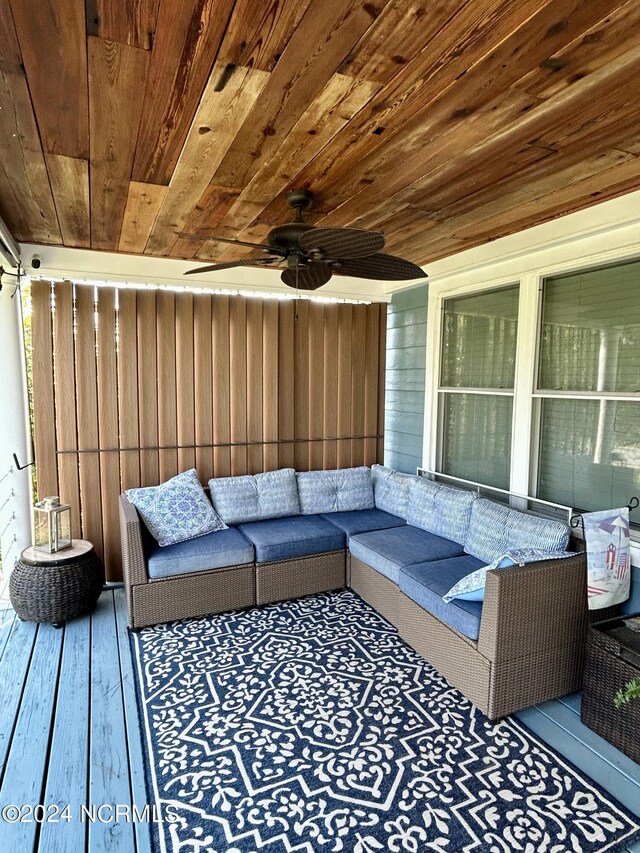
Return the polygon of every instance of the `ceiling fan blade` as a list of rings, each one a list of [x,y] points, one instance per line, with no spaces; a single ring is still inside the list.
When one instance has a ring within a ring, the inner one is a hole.
[[[246,266],[267,266],[282,259],[278,258],[261,258],[259,259],[251,259],[239,260],[225,263],[208,265],[191,269],[182,274],[186,275],[223,270],[228,269]]]
[[[287,285],[293,288],[297,287],[301,290],[306,290],[310,291],[315,290],[327,283],[332,278],[332,270],[327,264],[310,262],[306,267],[300,266],[297,272],[298,274],[296,280],[296,269],[290,269],[284,270],[281,275],[281,280]]]
[[[331,258],[356,258],[368,256],[380,251],[384,247],[385,241],[383,234],[379,232],[359,229],[343,228],[313,228],[299,238],[299,246],[304,253],[313,256],[314,251],[320,252],[323,256]]]
[[[350,259],[339,259],[333,267],[334,272],[361,278],[377,280],[408,280],[427,277],[426,273],[418,266],[404,259],[392,255],[377,253],[364,258]]]
[[[187,240],[220,242],[229,244],[240,245],[264,251],[276,255],[284,256],[286,253],[281,249],[264,244],[259,244],[235,239],[225,238],[218,236],[213,236],[209,237],[201,235],[179,232],[178,236]]]

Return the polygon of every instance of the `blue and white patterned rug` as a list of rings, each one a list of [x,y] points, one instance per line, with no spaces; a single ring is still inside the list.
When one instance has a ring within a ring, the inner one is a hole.
[[[216,853],[350,851],[357,853],[440,851],[447,853],[470,851],[549,853],[623,850],[639,834],[640,822],[511,718],[493,725],[400,639],[394,628],[354,594],[345,590],[251,610],[149,628],[132,636],[146,753],[149,797],[164,818],[152,830],[155,850]]]

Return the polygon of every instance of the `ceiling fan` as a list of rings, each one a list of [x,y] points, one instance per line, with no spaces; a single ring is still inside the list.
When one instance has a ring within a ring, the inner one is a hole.
[[[260,244],[233,239],[181,233],[182,238],[228,243],[252,248],[262,252],[264,257],[244,259],[225,263],[207,265],[188,270],[184,274],[189,275],[246,266],[275,266],[286,264],[287,268],[281,274],[282,281],[290,287],[311,291],[319,288],[329,282],[334,272],[356,277],[377,280],[408,280],[427,277],[419,266],[401,258],[380,252],[385,243],[383,234],[376,231],[348,228],[318,228],[303,221],[303,212],[312,205],[313,194],[305,189],[293,189],[287,195],[287,205],[296,211],[295,221],[272,229],[267,236],[267,244]]]

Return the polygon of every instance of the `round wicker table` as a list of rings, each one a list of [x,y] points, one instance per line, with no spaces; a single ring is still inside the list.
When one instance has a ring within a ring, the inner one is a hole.
[[[43,623],[50,623],[58,627],[68,620],[88,612],[94,608],[102,589],[104,579],[102,566],[93,549],[92,543],[85,540],[73,540],[71,548],[51,554],[29,547],[22,552],[10,576],[9,588],[12,607],[20,619]]]

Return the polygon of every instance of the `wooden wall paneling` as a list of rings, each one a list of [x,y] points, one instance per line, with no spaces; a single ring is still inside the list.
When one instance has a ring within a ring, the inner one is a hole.
[[[116,250],[118,246],[126,205],[141,112],[146,100],[141,96],[147,76],[149,61],[148,51],[93,37],[88,38],[89,76],[90,160],[91,225],[92,249]]]
[[[117,360],[119,439],[120,453],[121,485],[122,491],[140,486],[140,475],[138,381],[137,303],[139,291],[122,289],[117,291],[118,303],[118,341]]]
[[[184,0],[178,3],[161,2],[156,23],[148,82],[144,99],[144,107],[132,178],[137,181],[159,184],[168,184],[189,131],[234,4],[234,0]]]
[[[309,466],[311,470],[323,469],[323,443],[322,439],[324,426],[324,395],[323,390],[324,368],[324,307],[322,303],[308,302],[308,320],[309,324],[308,345],[309,370],[308,381],[308,400],[309,438],[319,440],[311,440],[309,444]]]
[[[268,73],[247,68],[237,68],[221,89],[221,81],[228,72],[226,66],[215,65],[170,181],[167,193],[161,205],[149,239],[146,251],[151,254],[167,254],[171,251],[193,210],[205,192],[218,165],[234,139],[245,118],[266,82]]]
[[[294,328],[297,303],[291,299],[279,303],[279,336],[278,359],[278,435],[280,443],[278,447],[278,468],[295,467],[295,445],[287,441],[295,438],[295,425],[294,421],[295,403],[295,337]]]
[[[364,440],[364,464],[370,466],[378,461],[378,442],[374,437],[378,432],[378,409],[379,377],[378,365],[379,361],[380,333],[380,309],[386,311],[386,305],[374,304],[367,306],[366,313],[364,387],[364,434],[369,437]]]
[[[16,239],[47,243],[60,243],[60,232],[38,131],[10,6],[8,0],[0,0],[0,32],[2,36],[2,50],[0,54],[0,113],[3,117],[0,126],[0,188],[1,212]]]
[[[160,0],[133,0],[133,2],[111,2],[111,0],[93,0],[90,7],[95,13],[87,18],[87,33],[108,40],[143,49],[150,50],[153,44],[153,39]]]
[[[47,281],[33,281],[31,285],[33,358],[32,365],[34,423],[35,424],[34,437],[38,498],[58,494],[58,472],[56,450],[55,411],[53,363],[53,339],[51,303],[51,283]]]
[[[118,497],[120,490],[120,465],[118,417],[118,383],[117,379],[115,289],[103,287],[98,289],[97,364],[99,446],[103,448],[100,458],[100,489],[102,508],[104,563],[107,580],[116,581],[122,579]]]
[[[118,251],[141,254],[144,250],[167,192],[167,186],[142,183],[131,181],[128,187],[127,200],[119,238]]]
[[[156,291],[149,289],[142,289],[137,292],[137,356],[138,378],[138,417],[140,456],[140,486],[156,485],[159,483],[158,447],[158,406],[156,332]]]
[[[39,0],[35,3],[24,0],[11,0],[14,19],[43,147],[46,152],[74,158],[88,158],[89,148],[86,33],[84,4],[73,0]],[[46,51],[47,61],[43,61],[43,47]]]
[[[263,429],[263,438],[265,442],[263,450],[263,470],[267,471],[279,468],[277,442],[279,437],[278,424],[279,389],[279,303],[275,300],[265,300],[263,306],[263,326],[262,357],[263,371],[262,394]]]
[[[194,340],[193,297],[191,293],[184,292],[176,295],[176,376],[177,400],[178,468],[180,472],[195,468],[195,413],[194,390]]]
[[[351,441],[347,438],[351,433],[352,389],[351,363],[352,353],[353,306],[349,304],[343,304],[338,317],[338,383],[337,416],[337,434],[340,438],[337,443],[337,468],[351,467]]]
[[[230,386],[230,439],[232,444],[231,451],[231,475],[242,475],[247,473],[247,375],[247,300],[243,297],[231,298],[229,308],[229,348],[230,362],[229,366]]]
[[[244,187],[257,172],[262,162],[273,153],[294,126],[309,104],[322,90],[349,51],[358,41],[372,23],[372,19],[386,4],[388,0],[380,0],[375,4],[354,4],[349,0],[335,0],[330,4],[312,3],[286,46],[268,81],[215,175],[215,183],[233,187]],[[311,43],[315,46],[313,51],[308,50]]]
[[[212,296],[207,293],[193,295],[194,365],[194,399],[195,415],[196,467],[201,481],[204,485],[213,475],[213,424],[212,411],[213,407],[212,348]]]
[[[379,335],[378,358],[378,435],[377,462],[382,463],[384,459],[384,432],[385,410],[385,385],[386,377],[385,373],[386,363],[386,340],[387,318],[387,307],[384,303],[379,306]]]
[[[363,436],[365,431],[365,382],[367,314],[367,305],[353,305],[353,312],[351,369],[352,381],[351,434],[355,436]],[[364,438],[354,438],[351,443],[351,465],[355,467],[363,464],[364,456]]]
[[[80,489],[78,467],[78,443],[77,430],[73,316],[74,306],[73,286],[69,281],[55,285],[54,342],[54,363],[57,449],[61,451],[58,456],[58,477],[61,501],[71,505],[72,535],[79,539],[82,530],[81,521]]]
[[[214,459],[214,477],[224,477],[231,475],[231,448],[227,446],[231,439],[230,420],[230,297],[216,294],[212,299],[212,380]]]
[[[177,400],[176,329],[176,294],[169,291],[158,290],[156,296],[157,347],[158,431],[158,443],[161,448],[158,452],[159,472],[159,482],[163,482],[178,474]]]
[[[45,158],[60,227],[63,245],[71,247],[90,248],[89,175],[89,165],[87,160],[46,153]]]
[[[294,389],[294,426],[296,443],[294,450],[295,470],[304,471],[309,470],[310,466],[309,450],[310,446],[308,441],[309,435],[309,301],[305,299],[300,299],[295,302],[294,337],[294,369],[293,373]]]
[[[92,542],[99,558],[103,558],[103,528],[100,483],[100,465],[98,419],[98,398],[96,352],[95,307],[95,288],[91,285],[76,285],[76,327],[75,350],[76,396],[78,441],[79,454],[78,461],[82,516],[82,537]]]
[[[246,393],[247,407],[247,442],[261,442],[255,445],[249,444],[247,451],[248,473],[260,473],[263,469],[263,339],[263,301],[258,298],[248,298],[246,302],[246,314],[247,330],[246,334],[247,348],[247,389]]]
[[[338,326],[339,306],[335,304],[326,304],[324,308],[324,355],[322,385],[323,398],[323,435],[335,439],[323,441],[323,468],[329,470],[337,468],[337,442],[335,438],[338,434]]]

